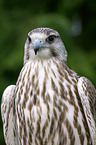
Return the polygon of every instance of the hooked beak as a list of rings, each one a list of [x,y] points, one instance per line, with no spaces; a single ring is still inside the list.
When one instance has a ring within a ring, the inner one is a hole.
[[[36,56],[37,55],[37,51],[44,47],[44,45],[43,45],[41,40],[37,39],[33,42],[33,46],[34,50]]]

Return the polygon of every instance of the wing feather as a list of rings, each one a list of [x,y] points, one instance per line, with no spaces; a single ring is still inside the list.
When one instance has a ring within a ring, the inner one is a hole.
[[[78,81],[77,88],[78,86],[78,91],[80,96],[84,111],[86,118],[89,128],[91,136],[93,143],[93,145],[95,145],[96,143],[96,92],[95,88],[91,82],[86,78],[84,77],[80,77]]]
[[[15,131],[16,131],[15,126],[15,118],[13,114],[14,112],[14,92],[16,87],[15,85],[11,85],[7,87],[4,92],[2,97],[1,112],[3,124],[3,129],[4,133],[5,141],[7,145],[18,145],[17,138]]]

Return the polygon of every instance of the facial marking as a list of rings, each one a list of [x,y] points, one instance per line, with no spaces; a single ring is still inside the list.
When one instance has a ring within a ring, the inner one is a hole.
[[[67,53],[66,51],[63,43],[58,32],[49,28],[38,28],[36,29],[35,29],[28,33],[28,37],[29,35],[27,42],[26,40],[25,49],[25,55],[26,55],[24,59],[24,62],[29,59],[30,60],[47,59],[53,58],[53,57],[58,59],[66,61],[67,59]],[[37,45],[36,40],[39,40]],[[27,53],[30,56],[28,57],[27,58]]]

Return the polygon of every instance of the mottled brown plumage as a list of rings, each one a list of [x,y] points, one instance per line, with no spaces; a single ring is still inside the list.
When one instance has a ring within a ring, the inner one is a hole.
[[[18,78],[17,82],[15,86],[9,86],[4,92],[2,100],[1,110],[3,122],[4,131],[4,135],[6,144],[19,145],[80,145],[96,145],[96,91],[94,87],[91,82],[87,79],[83,77],[79,77],[75,72],[68,67],[67,63],[67,53],[63,43],[58,32],[48,28],[39,28],[33,30],[28,34],[28,38],[25,44],[24,66],[23,67]]]

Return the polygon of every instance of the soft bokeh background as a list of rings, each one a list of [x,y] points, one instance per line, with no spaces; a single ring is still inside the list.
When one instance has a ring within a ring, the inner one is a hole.
[[[23,65],[24,44],[27,37],[27,33],[31,30],[37,27],[49,27],[54,29],[58,31],[59,32],[68,52],[68,65],[81,76],[84,76],[90,79],[96,87],[96,31],[96,1],[94,0],[93,1],[89,0],[53,0],[46,0],[42,1],[38,0],[13,0],[7,1],[9,0],[0,0],[0,99],[1,101],[3,91],[8,85],[16,83],[19,73]],[[0,144],[4,145],[4,141],[1,116],[0,117]]]

